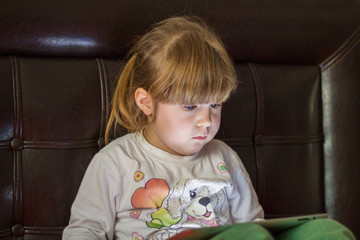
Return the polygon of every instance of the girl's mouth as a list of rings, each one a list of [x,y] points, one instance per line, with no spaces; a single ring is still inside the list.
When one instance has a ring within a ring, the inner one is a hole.
[[[206,138],[206,136],[196,136],[198,137],[194,137],[194,139],[199,140],[205,140]]]

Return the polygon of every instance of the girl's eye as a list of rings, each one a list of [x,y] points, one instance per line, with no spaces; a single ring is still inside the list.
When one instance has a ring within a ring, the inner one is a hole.
[[[215,104],[211,104],[211,107],[215,109],[218,109],[222,107],[222,104],[221,103],[217,103]]]
[[[195,105],[186,105],[182,107],[187,111],[191,111],[197,108],[197,106]]]

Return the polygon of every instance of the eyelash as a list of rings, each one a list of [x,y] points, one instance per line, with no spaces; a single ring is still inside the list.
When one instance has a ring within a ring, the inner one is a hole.
[[[198,106],[196,105],[185,105],[183,106],[184,110],[188,111],[192,111],[196,109]],[[211,107],[214,109],[218,109],[222,107],[222,104],[211,104]]]
[[[218,104],[211,104],[211,108],[212,107],[215,109],[221,108],[222,106],[222,104],[220,103]]]
[[[196,109],[197,107],[197,105],[187,105],[183,106],[184,110],[188,111],[192,111]]]

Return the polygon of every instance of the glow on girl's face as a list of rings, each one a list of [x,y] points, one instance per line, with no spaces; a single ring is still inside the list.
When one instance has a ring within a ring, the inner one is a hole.
[[[186,105],[158,103],[156,108],[155,119],[149,123],[145,130],[145,138],[153,145],[165,151],[175,155],[191,155],[200,151],[204,145],[214,138],[220,126],[221,110],[221,104],[217,103]]]

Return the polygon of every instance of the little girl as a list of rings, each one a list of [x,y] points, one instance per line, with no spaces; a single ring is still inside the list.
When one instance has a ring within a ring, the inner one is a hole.
[[[200,19],[187,17],[174,17],[161,22],[155,26],[137,42],[130,52],[130,58],[121,75],[114,95],[112,109],[106,132],[106,144],[109,140],[110,132],[115,132],[118,125],[125,127],[130,133],[113,141],[95,155],[87,170],[72,208],[69,226],[64,230],[63,239],[167,239],[186,229],[210,227],[234,223],[247,222],[264,216],[249,177],[241,161],[235,152],[223,142],[213,139],[219,129],[222,104],[236,88],[236,78],[232,63],[221,41]],[[245,235],[252,239],[271,239],[271,235],[266,233],[261,235],[262,230],[254,224],[246,228]],[[219,234],[219,239],[238,239],[241,228],[228,230],[227,238]]]
[[[239,222],[244,222],[263,217],[263,210],[259,203],[249,177],[239,158],[233,150],[222,142],[213,139],[219,128],[222,104],[236,88],[236,78],[231,60],[219,38],[199,19],[187,17],[174,17],[161,22],[141,38],[132,49],[130,58],[121,75],[114,95],[112,109],[106,132],[106,142],[108,143],[111,130],[119,124],[127,129],[130,133],[113,141],[95,155],[85,175],[72,209],[70,222],[64,233],[64,239],[166,239],[185,229],[207,227]]]

